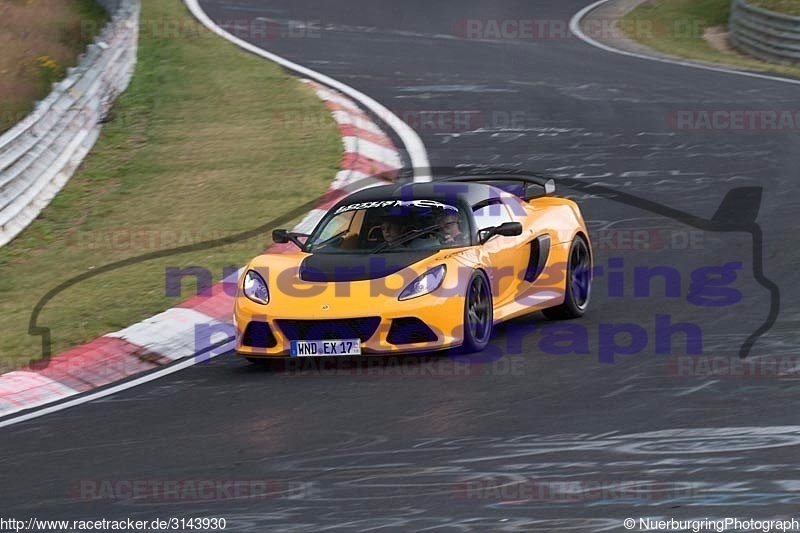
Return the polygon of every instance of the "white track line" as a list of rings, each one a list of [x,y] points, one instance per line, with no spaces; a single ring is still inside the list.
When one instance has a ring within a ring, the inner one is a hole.
[[[574,15],[570,22],[570,31],[583,41],[591,45],[606,51],[631,57],[670,64],[706,70],[716,72],[743,76],[798,85],[800,85],[800,80],[785,78],[763,74],[748,72],[721,67],[717,67],[699,64],[687,60],[683,60],[655,57],[614,48],[599,42],[585,34],[580,27],[581,20],[590,12],[600,6],[608,2],[610,0],[600,0],[587,6]]]
[[[187,7],[194,16],[208,29],[227,40],[248,51],[274,62],[299,74],[335,89],[357,101],[368,109],[395,131],[405,146],[410,158],[414,173],[414,181],[419,182],[431,181],[429,159],[423,142],[415,131],[387,108],[369,96],[337,80],[288,60],[275,54],[268,52],[229,33],[214,23],[200,7],[198,0],[184,0]]]

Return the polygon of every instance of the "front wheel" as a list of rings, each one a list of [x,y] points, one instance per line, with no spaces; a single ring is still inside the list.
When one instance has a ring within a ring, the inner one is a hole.
[[[493,329],[493,314],[492,297],[488,278],[483,271],[478,270],[474,272],[470,280],[465,297],[464,324],[464,340],[462,348],[466,352],[479,352],[485,349],[489,342]]]
[[[542,312],[547,319],[556,320],[579,318],[584,314],[588,306],[591,289],[591,258],[588,243],[584,237],[578,235],[573,240],[570,247],[566,276],[565,300],[561,305],[543,310]]]

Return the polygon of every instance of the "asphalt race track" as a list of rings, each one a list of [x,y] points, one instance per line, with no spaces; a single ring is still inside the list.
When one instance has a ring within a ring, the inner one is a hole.
[[[119,394],[7,428],[0,435],[3,515],[78,519],[223,517],[233,531],[393,531],[445,529],[456,531],[623,531],[623,518],[800,518],[800,418],[797,399],[800,385],[790,365],[800,363],[796,243],[800,138],[797,131],[744,128],[692,129],[680,120],[704,110],[797,110],[799,86],[609,54],[570,36],[530,39],[472,38],[469,21],[540,19],[564,25],[588,0],[541,1],[205,0],[202,7],[215,20],[268,18],[296,35],[250,40],[259,46],[346,83],[371,96],[408,121],[423,138],[433,166],[484,165],[547,172],[584,186],[560,191],[578,199],[593,232],[598,274],[589,313],[569,329],[575,351],[555,342],[540,316],[517,320],[500,327],[485,357],[457,365],[444,355],[397,368],[372,366],[370,371],[268,372],[228,355]],[[265,481],[267,495],[169,498],[145,491],[140,499],[99,492],[97,486],[130,481]],[[744,365],[713,373],[708,361],[736,360],[748,338],[755,340]],[[729,190],[751,188],[719,214],[714,232],[697,221],[711,221]],[[647,284],[635,278],[648,267],[668,273]],[[780,288],[780,316],[768,324],[779,303],[770,283]],[[615,341],[633,348],[613,350],[612,333],[626,329]],[[600,195],[589,185],[627,194]],[[702,339],[702,356],[691,357],[698,337]],[[688,333],[669,332],[679,322]],[[704,277],[718,271],[717,285]]]

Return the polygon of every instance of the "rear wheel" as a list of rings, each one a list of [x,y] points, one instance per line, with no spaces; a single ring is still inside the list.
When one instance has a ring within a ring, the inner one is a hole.
[[[588,243],[584,237],[578,235],[572,240],[567,264],[565,296],[565,300],[561,305],[543,310],[544,317],[551,320],[559,320],[577,318],[582,317],[588,306],[591,289],[591,258]]]
[[[464,324],[464,335],[463,350],[467,352],[479,352],[485,349],[489,342],[493,329],[493,309],[491,292],[488,279],[485,273],[479,270],[474,272],[470,280],[465,297]]]

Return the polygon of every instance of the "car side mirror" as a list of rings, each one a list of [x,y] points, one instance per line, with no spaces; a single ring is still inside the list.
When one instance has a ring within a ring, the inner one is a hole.
[[[484,244],[491,238],[496,235],[507,236],[517,236],[522,234],[522,224],[518,222],[507,222],[498,226],[481,230],[479,234],[480,244]]]
[[[289,232],[285,229],[275,229],[272,233],[272,238],[274,242],[279,244],[283,244],[291,242],[291,240],[289,236]]]
[[[292,233],[284,229],[275,229],[272,233],[272,238],[275,243],[282,244],[292,242],[302,251],[307,251],[305,243],[299,240],[298,236],[307,237],[307,235],[303,234]]]
[[[503,236],[517,236],[522,234],[522,224],[519,222],[506,222],[495,228],[495,234]]]

